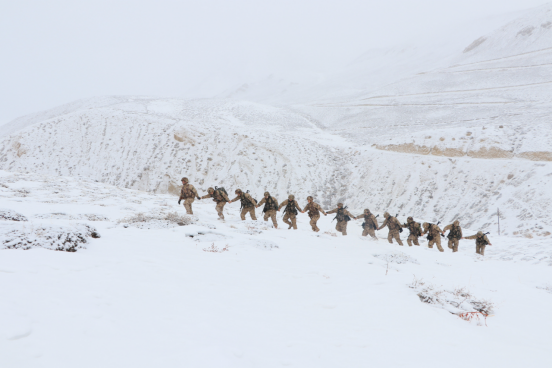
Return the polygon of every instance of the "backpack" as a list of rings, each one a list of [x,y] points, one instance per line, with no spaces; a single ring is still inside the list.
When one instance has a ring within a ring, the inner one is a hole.
[[[460,239],[460,228],[459,226],[455,226],[453,225],[447,237],[449,239]]]
[[[228,196],[228,194],[224,187],[219,187],[215,186],[215,191],[219,191],[219,193],[222,192]]]
[[[351,220],[349,216],[344,214],[344,212],[347,207],[347,206],[340,209],[338,209],[336,216],[334,219],[337,219],[338,222],[344,221],[347,222]]]
[[[256,199],[251,196],[251,197],[254,202],[254,203],[258,203],[258,201]],[[249,190],[248,190],[245,192],[249,194]]]
[[[403,232],[403,229],[400,223],[397,218],[398,214],[397,212],[397,214],[394,218],[395,221],[394,221],[397,226],[398,226],[398,230],[400,234],[401,233]]]
[[[364,217],[365,221],[361,225],[364,230],[368,225],[368,229],[372,229],[376,230],[375,224],[373,220],[370,217],[374,215],[369,214],[371,215],[364,215]],[[370,220],[370,224],[367,224],[366,220]],[[374,217],[376,218],[380,215],[378,215]]]
[[[240,197],[241,204],[241,208],[245,208],[254,207],[254,203],[258,203],[257,202],[252,196],[251,198],[254,202],[245,197],[246,196],[244,195],[249,193],[249,189],[246,193],[242,193]]]
[[[428,230],[428,234],[427,239],[428,241],[432,241],[434,238],[431,234],[431,230],[433,226],[436,226],[433,224],[429,224]],[[439,222],[435,225],[439,225],[440,221]]]

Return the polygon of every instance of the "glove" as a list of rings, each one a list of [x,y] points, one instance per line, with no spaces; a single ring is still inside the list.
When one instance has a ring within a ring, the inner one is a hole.
[[[179,199],[178,202],[179,205],[181,203],[181,199]]]

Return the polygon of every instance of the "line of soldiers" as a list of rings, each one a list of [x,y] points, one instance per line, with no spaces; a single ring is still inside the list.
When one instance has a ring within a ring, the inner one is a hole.
[[[480,231],[472,236],[464,237],[458,220],[444,227],[443,231],[438,227],[439,223],[435,224],[424,222],[422,225],[414,220],[413,217],[408,217],[406,223],[401,224],[398,219],[387,212],[383,213],[384,221],[378,228],[377,216],[372,215],[369,209],[365,209],[363,214],[355,217],[344,207],[342,203],[338,203],[335,209],[325,212],[318,203],[315,203],[312,196],[307,197],[307,204],[302,210],[294,195],[289,195],[287,199],[279,204],[276,198],[272,197],[269,192],[265,192],[262,200],[258,202],[247,192],[243,192],[240,188],[235,190],[236,197],[230,200],[225,188],[208,188],[208,194],[202,197],[199,196],[194,186],[189,183],[187,178],[182,178],[182,187],[178,205],[183,200],[187,214],[193,214],[192,205],[196,197],[199,200],[211,197],[216,204],[216,210],[220,219],[224,220],[223,210],[225,205],[240,200],[241,204],[241,211],[240,216],[242,220],[246,220],[246,213],[250,216],[252,220],[256,220],[255,209],[263,205],[264,221],[271,219],[274,227],[278,228],[276,212],[284,208],[283,222],[289,225],[288,229],[297,229],[296,219],[299,212],[303,213],[308,212],[312,229],[315,233],[321,230],[316,226],[321,214],[325,215],[336,213],[336,230],[347,236],[347,223],[352,219],[364,219],[362,236],[370,235],[373,239],[378,239],[375,233],[387,226],[388,230],[388,242],[392,244],[394,239],[400,246],[404,246],[399,234],[407,227],[410,233],[407,239],[408,246],[419,245],[419,237],[427,234],[428,247],[432,249],[435,244],[440,252],[444,252],[441,242],[441,235],[443,238],[447,230],[448,246],[453,252],[458,252],[459,240],[464,239],[476,239],[476,253],[484,256],[485,245],[492,245],[486,235]]]

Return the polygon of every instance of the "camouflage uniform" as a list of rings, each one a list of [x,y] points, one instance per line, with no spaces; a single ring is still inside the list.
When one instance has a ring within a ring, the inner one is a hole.
[[[408,246],[412,246],[412,244],[414,244],[418,246],[420,245],[418,241],[419,236],[421,236],[423,232],[420,223],[414,221],[412,217],[408,217],[407,219],[407,223],[402,225],[403,228],[408,228],[409,230],[409,235],[407,239]]]
[[[286,207],[284,211],[284,217],[283,219],[284,223],[288,224],[290,230],[292,227],[296,230],[297,229],[296,218],[297,213],[302,211],[298,203],[294,198],[294,195],[289,195],[288,199],[282,202],[279,207],[278,212],[282,207]]]
[[[184,200],[184,206],[186,210],[187,214],[193,214],[192,205],[196,197],[199,199],[201,198],[198,195],[197,191],[193,185],[189,184],[187,178],[182,178],[183,185],[181,189],[181,194],[178,203],[180,204],[181,201]]]
[[[249,212],[251,219],[256,220],[255,209],[256,202],[249,193],[243,193],[239,188],[235,192],[237,196],[229,202],[231,203],[237,201],[238,199],[241,201],[242,209],[240,215],[241,219],[244,220],[246,219],[245,215]]]
[[[400,230],[402,226],[398,220],[385,211],[384,216],[385,219],[383,223],[378,229],[379,230],[387,226],[389,230],[388,237],[388,242],[392,244],[394,238],[400,246],[404,246],[400,238]]]
[[[369,209],[365,209],[363,215],[359,215],[354,219],[358,219],[362,217],[364,219],[363,230],[362,236],[366,236],[369,234],[372,238],[377,239],[378,239],[375,233],[375,229],[377,229],[378,225],[377,218],[371,213]]]
[[[310,224],[312,228],[313,232],[317,232],[321,230],[317,227],[317,222],[320,218],[320,212],[321,212],[325,215],[326,215],[325,211],[321,208],[321,206],[313,201],[313,197],[309,196],[308,198],[307,196],[308,203],[304,208],[303,213],[307,211],[308,211],[308,215],[310,218]]]
[[[337,231],[342,233],[343,237],[347,235],[347,224],[346,215],[350,218],[354,218],[354,217],[348,210],[343,208],[343,204],[342,203],[338,203],[338,207],[326,213],[328,214],[337,213],[336,219],[337,219],[336,229]]]
[[[424,233],[422,235],[428,233],[428,246],[429,248],[433,248],[433,244],[436,244],[437,247],[440,252],[444,252],[444,250],[441,245],[441,237],[442,230],[435,224],[424,223],[423,225],[424,229]]]
[[[264,195],[265,195],[262,200],[258,203],[256,207],[258,207],[262,205],[262,204],[266,204],[265,205],[263,209],[264,215],[264,221],[268,221],[269,218],[271,218],[273,223],[274,227],[277,228],[277,225],[276,212],[278,208],[278,202],[276,198],[270,196],[269,192],[265,192]]]
[[[211,187],[207,189],[209,190],[207,195],[201,197],[201,199],[212,198],[215,203],[216,201],[216,206],[215,208],[217,212],[220,219],[224,220],[224,218],[223,209],[226,203],[230,201],[230,200],[226,194],[221,190],[215,190],[215,189]]]
[[[485,249],[486,245],[492,245],[489,240],[488,238],[483,232],[479,231],[476,235],[462,238],[465,239],[475,239],[476,241],[476,253],[482,255],[483,257]]]
[[[459,241],[462,237],[462,230],[459,224],[459,220],[455,220],[453,224],[450,224],[444,227],[443,232],[450,230],[450,231],[447,237],[448,237],[448,247],[454,251],[452,252],[457,252],[458,250],[459,245]]]

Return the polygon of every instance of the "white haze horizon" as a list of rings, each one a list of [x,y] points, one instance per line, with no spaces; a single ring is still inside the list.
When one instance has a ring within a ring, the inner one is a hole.
[[[3,4],[0,8],[0,46],[5,53],[0,61],[1,100],[0,125],[22,116],[85,98],[114,95],[142,95],[163,98],[210,98],[234,89],[245,83],[257,82],[272,75],[288,79],[321,78],[335,70],[342,69],[368,51],[379,48],[414,47],[452,35],[470,40],[481,33],[488,32],[525,11],[548,1],[495,0],[455,2],[449,1],[422,1],[414,3],[398,0],[385,3],[348,1],[253,2],[244,0],[231,2],[211,1],[201,3],[166,1],[113,2],[99,1],[76,4],[70,1],[58,0],[44,4],[35,0]]]

